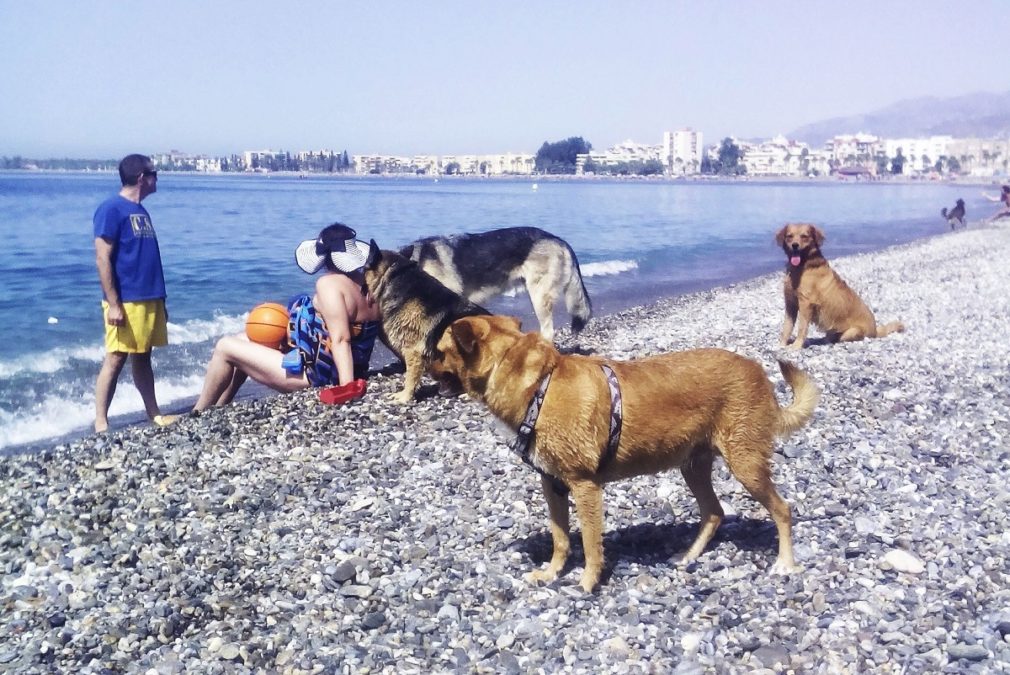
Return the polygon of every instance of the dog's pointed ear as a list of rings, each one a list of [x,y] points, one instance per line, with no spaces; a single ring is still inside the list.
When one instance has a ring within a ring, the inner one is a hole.
[[[381,251],[374,239],[371,239],[369,245],[369,252],[366,258],[365,265],[364,264],[365,269],[370,270],[375,269],[376,266],[381,258]]]
[[[786,234],[787,226],[783,226],[775,235],[775,241],[778,246],[783,246],[785,242],[785,238]]]
[[[811,226],[815,243],[818,247],[822,246],[822,245],[826,238],[823,232],[819,228],[815,226]]]
[[[450,325],[450,329],[452,337],[459,351],[463,354],[469,355],[475,353],[477,346],[478,336],[475,330],[472,322],[466,319],[462,319],[454,322]]]

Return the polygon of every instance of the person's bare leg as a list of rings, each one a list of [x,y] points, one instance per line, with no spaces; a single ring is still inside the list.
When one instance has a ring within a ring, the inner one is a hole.
[[[135,386],[142,398],[147,416],[152,420],[161,415],[161,412],[156,399],[154,378],[150,351],[143,353],[134,353],[130,355],[132,374]]]
[[[123,352],[107,352],[96,381],[95,393],[96,413],[94,428],[98,434],[108,430],[108,411],[115,392],[119,376],[126,362],[127,354]]]
[[[230,402],[247,376],[280,392],[292,392],[309,386],[305,377],[292,377],[282,367],[282,356],[279,351],[251,342],[240,336],[226,336],[218,341],[207,369],[203,390],[193,410],[201,411],[215,405],[222,405]]]
[[[244,371],[235,368],[230,384],[229,384],[214,405],[218,406],[227,404],[231,402],[241,387],[248,378],[248,376]]]
[[[221,405],[230,401],[222,397],[232,383],[236,375],[237,368],[229,363],[223,343],[231,338],[225,337],[218,342],[208,364],[203,387],[201,394],[193,409],[195,411],[202,411],[214,405]]]

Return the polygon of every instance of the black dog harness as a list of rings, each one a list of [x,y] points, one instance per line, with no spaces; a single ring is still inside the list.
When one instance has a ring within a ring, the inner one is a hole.
[[[551,480],[555,492],[562,496],[570,491],[558,478],[548,473],[534,463],[530,457],[532,436],[551,378],[551,372],[544,377],[529,404],[525,416],[518,429],[516,438],[512,444],[512,449],[525,463],[543,476]],[[600,364],[610,391],[611,402],[608,440],[597,466],[597,473],[603,471],[616,455],[620,439],[623,416],[622,396],[618,379],[612,368],[605,364]]]

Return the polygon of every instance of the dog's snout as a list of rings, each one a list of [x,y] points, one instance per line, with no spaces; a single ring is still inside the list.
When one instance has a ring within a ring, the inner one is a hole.
[[[793,242],[791,245],[792,250],[794,251],[798,251],[800,247],[798,243],[797,242]]]

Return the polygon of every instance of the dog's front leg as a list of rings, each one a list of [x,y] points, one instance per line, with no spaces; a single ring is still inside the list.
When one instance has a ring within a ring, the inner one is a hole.
[[[602,573],[604,561],[603,546],[603,495],[602,486],[589,481],[582,481],[571,487],[582,532],[582,539],[585,557],[585,568],[579,583],[585,592],[592,592],[598,583]]]
[[[551,582],[557,579],[567,560],[570,550],[570,527],[568,493],[557,491],[555,481],[547,476],[542,476],[541,481],[543,493],[548,506],[552,538],[553,549],[551,561],[546,568],[530,572],[525,578],[530,582]]]
[[[423,359],[420,353],[413,349],[406,350],[403,356],[405,367],[404,385],[402,390],[391,395],[392,399],[399,403],[405,404],[411,401],[419,385],[423,370]]]
[[[796,336],[790,348],[794,350],[802,350],[805,344],[812,316],[812,308],[810,304],[806,303],[800,303],[798,311],[798,319],[796,331]]]
[[[795,323],[796,314],[794,313],[790,314],[787,310],[785,317],[780,337],[780,345],[784,347],[788,345]]]

